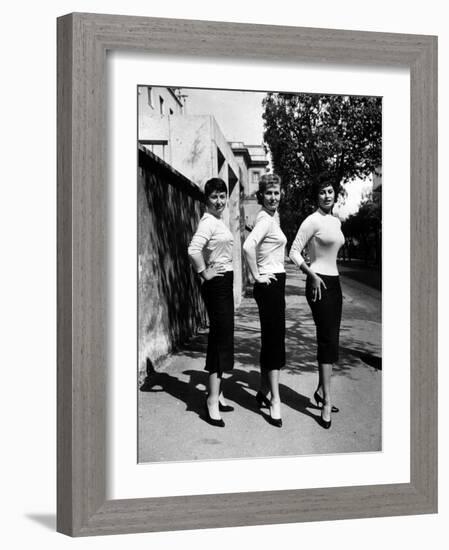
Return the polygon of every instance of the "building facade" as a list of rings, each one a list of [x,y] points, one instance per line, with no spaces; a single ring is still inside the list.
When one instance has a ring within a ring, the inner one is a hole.
[[[256,193],[258,188],[260,177],[267,172],[268,166],[267,154],[264,145],[247,145],[242,142],[230,142],[233,153],[239,165],[240,169],[243,192],[244,223],[247,232],[253,227],[257,214],[260,210],[260,206],[257,202]]]

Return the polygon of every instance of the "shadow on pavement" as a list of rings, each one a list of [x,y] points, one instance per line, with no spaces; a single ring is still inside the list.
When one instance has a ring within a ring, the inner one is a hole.
[[[164,392],[178,400],[185,403],[186,407],[186,411],[190,411],[195,413],[201,417],[204,413],[204,406],[206,394],[204,391],[197,388],[190,383],[181,381],[177,377],[164,372],[158,372],[154,369],[152,373],[147,373],[144,383],[140,387],[141,392],[151,393]]]
[[[140,388],[140,392],[164,392],[185,404],[186,410],[194,413],[206,421],[204,414],[204,406],[207,392],[202,388],[207,387],[208,375],[207,371],[188,370],[183,372],[183,376],[188,376],[189,380],[185,382],[176,377],[165,372],[158,372],[154,369],[148,375]],[[262,416],[267,422],[271,423],[270,413],[259,408],[255,399],[255,395],[260,386],[260,373],[254,370],[235,369],[229,373],[225,374],[222,384],[223,392],[226,398],[233,402],[239,407]],[[283,405],[312,418],[319,422],[319,416],[312,414],[308,409],[319,409],[311,402],[309,397],[303,395],[293,390],[281,382],[280,386],[281,400]]]

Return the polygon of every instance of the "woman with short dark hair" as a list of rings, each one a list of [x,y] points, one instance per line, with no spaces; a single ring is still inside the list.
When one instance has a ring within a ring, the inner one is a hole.
[[[211,425],[221,427],[225,425],[219,413],[234,410],[225,401],[220,388],[223,373],[232,370],[234,363],[234,309],[233,286],[233,235],[222,219],[227,202],[228,192],[225,182],[219,178],[212,178],[206,182],[204,190],[206,209],[188,248],[188,253],[194,267],[202,282],[201,290],[209,318],[209,333],[205,369],[209,372],[208,393],[206,404],[206,418]]]
[[[316,327],[317,349],[317,359],[319,370],[319,376],[318,385],[314,395],[317,406],[321,406],[321,422],[323,427],[327,429],[331,427],[331,412],[338,412],[338,407],[332,406],[331,397],[331,380],[333,365],[338,361],[339,349],[339,337],[342,309],[342,294],[336,261],[338,252],[345,241],[341,228],[341,221],[332,214],[336,196],[336,191],[331,181],[325,181],[315,185],[315,192],[317,199],[318,209],[304,220],[299,229],[290,251],[290,259],[307,275],[306,288],[306,297],[311,310]],[[307,245],[310,258],[310,267],[305,261],[301,253]]]
[[[285,272],[284,263],[285,247],[287,240],[279,225],[277,211],[281,197],[281,178],[274,174],[266,174],[261,177],[257,194],[258,202],[262,207],[256,218],[255,224],[253,229],[245,241],[243,248],[248,265],[255,281],[253,294],[259,309],[261,332],[261,344],[260,359],[261,379],[260,388],[256,395],[256,399],[259,406],[269,406],[271,423],[278,427],[282,427],[281,404],[279,390],[279,380],[280,370],[285,364]]]

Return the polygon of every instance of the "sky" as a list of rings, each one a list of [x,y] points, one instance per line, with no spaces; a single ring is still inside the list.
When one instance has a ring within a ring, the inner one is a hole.
[[[350,215],[357,212],[362,199],[372,190],[372,179],[371,177],[364,180],[356,179],[344,185],[347,194],[344,198],[340,198],[334,209],[334,214],[342,220],[346,219]]]
[[[227,141],[241,141],[247,145],[262,144],[264,127],[262,116],[263,111],[262,101],[266,94],[262,92],[223,90],[210,90],[187,88],[182,88],[182,93],[186,95],[186,113],[192,115],[208,114],[213,115]],[[353,180],[344,186],[348,195],[335,206],[335,214],[342,219],[357,211],[360,203],[364,195],[371,190],[372,184],[371,178],[366,180]]]
[[[186,113],[191,115],[198,114],[212,114],[215,118],[227,141],[241,141],[248,145],[263,144],[263,137],[262,100],[266,94],[259,92],[252,92],[221,90],[203,90],[182,88],[182,93],[187,95],[186,104]]]

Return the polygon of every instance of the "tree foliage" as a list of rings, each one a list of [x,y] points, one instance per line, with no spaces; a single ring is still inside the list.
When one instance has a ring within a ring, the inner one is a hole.
[[[362,203],[358,211],[347,218],[342,225],[342,230],[345,236],[350,242],[354,243],[354,239],[357,244],[355,247],[356,255],[367,262],[371,260],[380,266],[381,258],[381,221],[382,215],[380,202],[372,200],[371,197]]]
[[[264,139],[271,152],[274,171],[282,177],[285,196],[280,212],[282,221],[287,233],[294,233],[300,221],[315,208],[315,200],[312,193],[312,184],[323,180],[331,181],[339,193],[343,192],[341,185],[355,178],[365,178],[381,165],[381,98],[326,95],[308,95],[277,93],[268,93],[263,102],[264,111],[263,115],[265,128]]]
[[[378,234],[381,230],[381,209],[380,204],[375,203],[370,200],[368,200],[362,203],[358,211],[350,216],[343,222],[342,227],[346,236],[361,239],[366,234]]]

